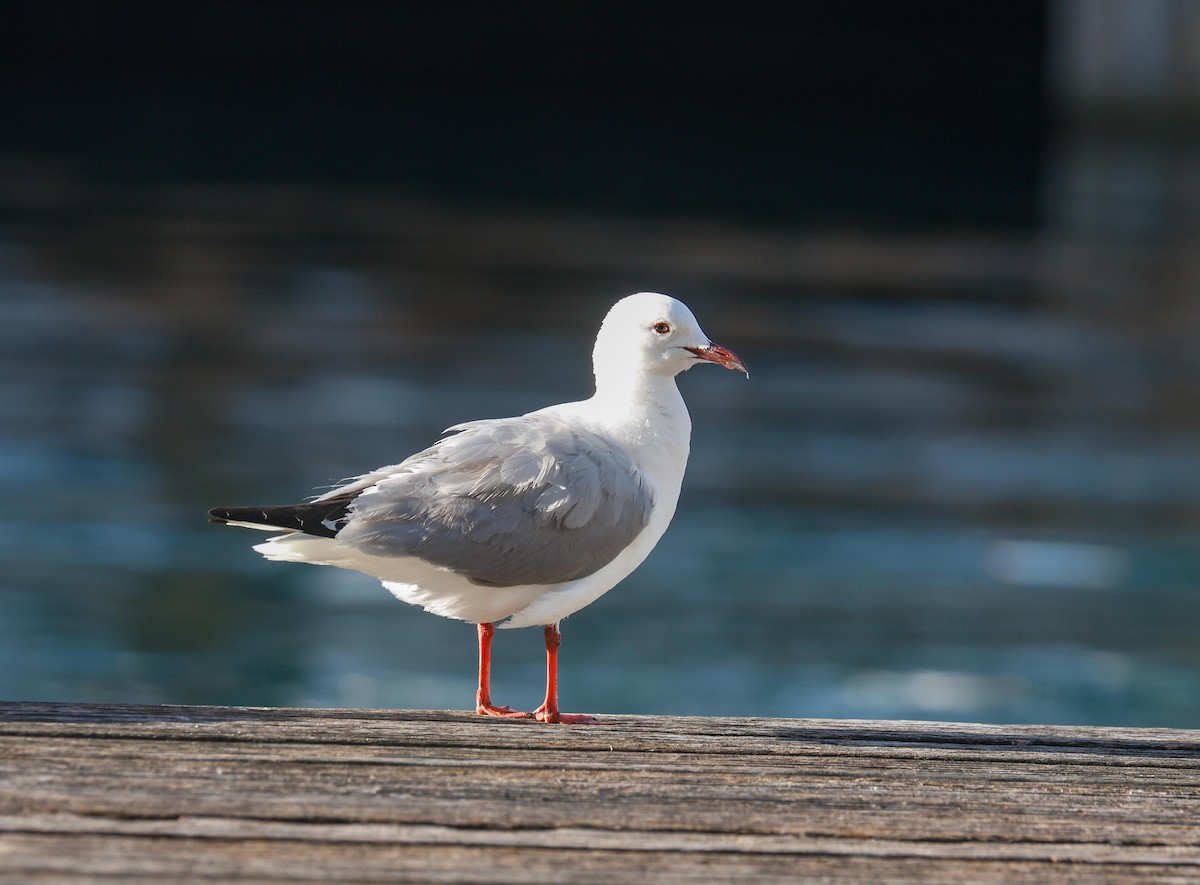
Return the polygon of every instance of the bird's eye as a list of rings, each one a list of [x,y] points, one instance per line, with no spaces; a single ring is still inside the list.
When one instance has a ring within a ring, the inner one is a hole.
[[[671,328],[670,324],[664,321],[658,321],[651,327],[656,334],[664,335],[670,332]]]

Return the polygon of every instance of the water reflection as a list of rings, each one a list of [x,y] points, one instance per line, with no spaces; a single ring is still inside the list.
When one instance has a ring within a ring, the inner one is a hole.
[[[752,383],[695,371],[681,379],[696,423],[692,462],[676,522],[650,561],[619,589],[565,624],[563,690],[572,708],[600,711],[1200,725],[1200,408],[1200,367],[1188,331],[1200,327],[1193,297],[1178,288],[1196,273],[1192,253],[1173,244],[1116,250],[1081,242],[936,238],[904,241],[765,232],[683,223],[457,214],[349,192],[187,190],[10,225],[0,248],[0,486],[0,695],[6,698],[464,708],[473,696],[472,628],[405,608],[365,576],[260,561],[247,534],[206,526],[203,513],[212,504],[291,500],[317,486],[405,456],[460,419],[515,413],[587,393],[593,330],[612,299],[640,288],[662,288],[686,298],[708,329],[753,363]],[[522,630],[498,636],[495,691],[507,704],[536,705],[542,668],[539,636]]]

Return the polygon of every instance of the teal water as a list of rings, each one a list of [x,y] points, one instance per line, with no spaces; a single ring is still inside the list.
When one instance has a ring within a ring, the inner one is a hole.
[[[335,480],[402,459],[460,420],[510,414],[589,394],[591,337],[609,303],[634,289],[664,289],[689,302],[709,334],[747,359],[752,378],[698,369],[680,379],[695,425],[689,474],[674,524],[649,561],[624,584],[563,624],[563,708],[607,712],[939,719],[1200,727],[1200,366],[1191,344],[1197,309],[1166,275],[1137,276],[1149,255],[1069,243],[1059,251],[1088,271],[1055,276],[1042,243],[964,238],[913,244],[682,223],[462,214],[301,193],[196,195],[13,224],[0,231],[0,692],[3,699],[287,705],[467,708],[474,698],[474,628],[402,605],[366,576],[263,561],[248,548],[258,535],[205,524],[210,505],[292,502]],[[497,635],[494,696],[501,703],[532,707],[541,699],[541,633],[522,629]]]

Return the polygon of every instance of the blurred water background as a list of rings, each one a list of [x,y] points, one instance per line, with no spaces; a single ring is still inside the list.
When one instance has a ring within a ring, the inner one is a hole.
[[[460,420],[513,414],[590,394],[590,343],[607,306],[632,290],[665,290],[689,302],[709,334],[747,359],[753,379],[699,369],[680,378],[695,424],[692,459],[676,521],[649,561],[620,587],[564,624],[563,707],[606,712],[941,719],[1200,727],[1200,14],[1195,3],[1063,1],[974,10],[963,4],[848,3],[756,18],[512,7],[502,16],[483,3],[416,15],[385,4],[206,4],[135,17],[131,7],[70,3],[9,23],[3,117],[0,170],[0,698],[37,700],[466,708],[474,695],[474,628],[405,607],[364,575],[261,561],[251,533],[206,525],[210,505],[291,502],[341,478],[402,459]],[[536,706],[543,673],[539,632],[498,633],[493,693],[502,704]]]

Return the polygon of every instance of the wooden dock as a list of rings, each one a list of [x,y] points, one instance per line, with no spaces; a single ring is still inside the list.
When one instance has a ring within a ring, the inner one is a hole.
[[[0,703],[0,882],[333,882],[432,881],[481,882],[839,880],[870,882],[1200,882],[1200,731],[963,725],[939,723],[607,716],[603,725],[571,727],[486,719],[465,713]]]

